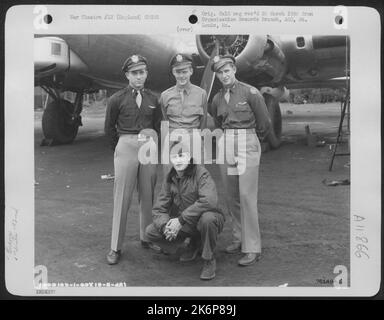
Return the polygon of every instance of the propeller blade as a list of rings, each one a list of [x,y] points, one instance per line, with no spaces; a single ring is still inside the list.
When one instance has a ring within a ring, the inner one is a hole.
[[[211,69],[211,65],[213,61],[213,57],[219,54],[219,44],[217,40],[215,46],[215,47],[212,51],[209,61],[208,61],[204,71],[200,86],[202,88],[207,91],[207,96],[209,99],[213,85],[215,77],[214,73]]]

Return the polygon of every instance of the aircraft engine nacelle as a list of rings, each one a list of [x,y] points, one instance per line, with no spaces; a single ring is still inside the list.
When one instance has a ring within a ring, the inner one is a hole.
[[[71,50],[65,41],[57,37],[42,37],[34,39],[34,58],[35,78],[41,78],[67,72],[85,72],[89,69],[84,62]]]
[[[220,54],[228,53],[232,55],[236,58],[237,74],[245,81],[251,82],[254,85],[268,83],[279,83],[286,72],[286,61],[284,53],[276,42],[270,37],[266,35],[198,35],[196,40],[199,53],[204,63],[207,63],[217,40],[220,45]]]
[[[348,67],[346,58],[349,47],[349,41],[347,36],[308,36],[284,36],[284,50],[289,65],[289,69],[286,77],[293,81],[312,81],[320,79],[329,79],[339,77],[344,77],[348,75]]]

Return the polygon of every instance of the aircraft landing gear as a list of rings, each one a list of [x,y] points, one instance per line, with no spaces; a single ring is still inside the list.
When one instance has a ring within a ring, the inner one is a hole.
[[[271,148],[275,149],[279,147],[281,143],[282,127],[282,120],[281,111],[279,103],[280,100],[287,100],[289,97],[289,91],[284,87],[277,87],[273,88],[269,87],[261,87],[260,92],[264,98],[272,124],[272,129],[268,135],[267,140]]]
[[[42,127],[44,138],[41,145],[52,145],[72,143],[77,135],[78,127],[82,125],[80,114],[82,110],[82,101],[83,93],[77,93],[76,98],[74,103],[72,103],[67,100],[60,98],[60,96],[49,89],[43,88],[55,99],[50,103],[48,104],[44,111],[42,119]]]
[[[282,122],[281,111],[278,100],[274,97],[270,95],[266,94],[264,97],[265,101],[270,117],[272,123],[272,127],[270,132],[267,137],[267,139],[271,148],[275,149],[279,147],[281,143],[282,126]]]

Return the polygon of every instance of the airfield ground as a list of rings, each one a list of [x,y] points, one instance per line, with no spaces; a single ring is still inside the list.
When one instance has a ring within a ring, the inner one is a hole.
[[[176,256],[167,256],[141,248],[139,239],[137,194],[135,194],[128,220],[122,259],[118,265],[110,266],[106,264],[105,256],[109,249],[112,217],[112,197],[113,181],[101,180],[101,175],[113,173],[113,155],[103,135],[104,107],[86,108],[83,113],[83,124],[74,143],[70,145],[47,147],[39,146],[42,138],[41,121],[42,111],[35,111],[35,264],[47,266],[49,282],[83,283],[88,282],[123,282],[128,286],[234,286],[273,287],[281,285],[307,287],[332,286],[330,281],[336,277],[333,272],[335,265],[345,265],[349,271],[350,260],[349,233],[350,223],[349,214],[350,186],[325,186],[322,181],[350,179],[349,157],[336,157],[332,173],[328,171],[331,155],[329,147],[335,140],[340,114],[340,103],[308,105],[282,104],[283,124],[283,142],[280,148],[264,153],[261,160],[259,188],[259,213],[263,247],[262,259],[253,266],[243,268],[236,265],[240,255],[229,255],[224,253],[224,249],[230,242],[230,222],[228,218],[218,243],[216,279],[205,283],[199,279],[202,263],[201,259],[190,263],[181,263]],[[322,147],[310,147],[305,144],[305,128],[307,124],[320,141],[327,143]],[[217,167],[213,165],[208,167],[217,183],[220,197],[225,198]],[[158,181],[162,181],[161,170],[158,170]]]

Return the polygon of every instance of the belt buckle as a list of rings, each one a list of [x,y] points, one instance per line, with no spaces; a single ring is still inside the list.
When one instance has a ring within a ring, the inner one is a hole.
[[[138,141],[141,142],[145,142],[146,140],[146,135],[144,134],[139,133],[138,136]]]

